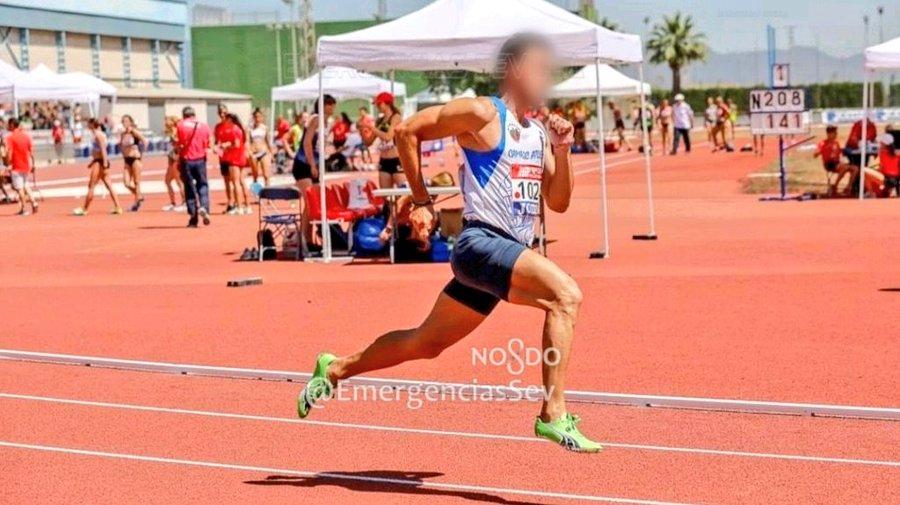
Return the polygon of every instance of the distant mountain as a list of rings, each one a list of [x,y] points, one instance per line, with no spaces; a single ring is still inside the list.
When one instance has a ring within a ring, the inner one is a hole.
[[[748,86],[766,83],[768,78],[768,59],[765,51],[747,51],[730,53],[710,53],[706,62],[691,64],[683,73],[683,82],[685,87],[716,85],[731,85]],[[862,81],[862,54],[845,57],[837,57],[826,54],[813,47],[799,46],[789,50],[778,50],[777,61],[791,64],[791,83],[797,85],[821,82],[850,81]],[[649,83],[655,87],[669,88],[671,84],[671,73],[666,65],[650,65],[645,71]],[[628,68],[625,72],[635,77],[636,72]]]

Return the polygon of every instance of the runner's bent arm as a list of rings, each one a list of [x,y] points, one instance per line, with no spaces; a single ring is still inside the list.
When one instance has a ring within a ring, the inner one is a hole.
[[[474,135],[490,123],[497,115],[496,109],[475,98],[459,98],[440,106],[429,107],[412,116],[394,128],[395,139],[401,163],[413,194],[413,202],[420,203],[428,200],[428,195],[421,172],[420,159],[420,141],[433,140],[453,136],[459,136],[467,134]]]
[[[574,185],[574,176],[570,151],[573,129],[572,124],[558,116],[552,115],[547,125],[549,135],[546,141],[544,174],[542,188],[542,195],[548,207],[555,212],[565,212],[569,206]]]

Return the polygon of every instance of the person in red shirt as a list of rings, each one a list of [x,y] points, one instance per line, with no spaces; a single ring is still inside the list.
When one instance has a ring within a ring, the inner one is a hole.
[[[866,153],[864,161],[861,151],[862,127],[862,120],[858,120],[852,126],[845,145],[844,153],[850,161],[850,163],[858,167],[864,165],[868,165],[870,153]],[[867,145],[874,146],[877,135],[877,129],[871,117],[867,123],[866,133]]]
[[[62,164],[63,162],[64,139],[65,133],[60,120],[56,119],[53,123],[51,130],[51,136],[53,141],[55,156],[56,154],[57,164]]]
[[[849,173],[851,174],[850,181],[856,177],[857,167],[847,164],[842,163],[842,150],[839,142],[837,139],[837,126],[828,126],[826,129],[826,138],[819,143],[813,157],[821,157],[824,169],[830,174],[837,174],[837,178],[833,183],[829,183],[829,196],[834,196],[837,192],[838,186],[843,178]],[[844,194],[849,194],[852,185],[848,184]]]
[[[253,214],[248,202],[248,191],[241,170],[248,165],[246,144],[247,134],[237,115],[230,113],[224,115],[222,131],[217,136],[222,152],[219,162],[229,167],[230,184],[234,195],[234,207],[229,214],[234,215]]]
[[[236,201],[237,199],[233,182],[232,171],[236,170],[240,171],[240,168],[234,167],[232,163],[226,158],[225,151],[231,144],[233,140],[232,129],[233,124],[230,124],[227,118],[229,113],[226,104],[218,104],[218,115],[220,120],[213,129],[214,140],[219,156],[219,161],[220,173],[223,179],[227,202],[225,214],[234,215],[237,207]]]
[[[184,183],[186,201],[190,217],[188,227],[196,228],[200,218],[206,226],[210,224],[210,214],[209,193],[206,156],[210,146],[211,133],[208,125],[198,120],[193,107],[187,106],[182,110],[182,120],[176,124],[177,138],[177,144],[176,149],[179,155],[181,176]]]
[[[20,127],[18,119],[12,117],[8,122],[8,129],[11,133],[5,137],[6,150],[5,163],[9,168],[12,187],[17,192],[20,209],[18,215],[29,215],[25,208],[26,197],[31,204],[32,213],[37,212],[38,206],[29,188],[28,177],[31,172],[33,164],[33,144],[30,136]]]
[[[892,191],[896,192],[896,196],[900,197],[900,156],[897,152],[895,146],[895,136],[900,132],[889,130],[886,130],[886,132],[878,138],[880,146],[879,150],[880,170],[884,176],[884,182],[883,197],[890,197]]]

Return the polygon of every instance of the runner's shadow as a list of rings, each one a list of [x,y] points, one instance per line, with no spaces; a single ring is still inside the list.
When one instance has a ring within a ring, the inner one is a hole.
[[[474,501],[510,505],[538,505],[534,502],[511,501],[499,496],[473,490],[459,490],[427,487],[423,487],[424,479],[443,476],[441,472],[412,472],[377,470],[356,472],[322,472],[310,477],[278,475],[271,475],[262,480],[245,481],[245,484],[264,486],[289,486],[302,487],[337,486],[351,491],[392,493],[397,494],[410,494],[424,496],[443,496],[461,498]]]
[[[879,291],[882,292],[900,292],[900,287],[893,287],[889,288],[880,288]]]

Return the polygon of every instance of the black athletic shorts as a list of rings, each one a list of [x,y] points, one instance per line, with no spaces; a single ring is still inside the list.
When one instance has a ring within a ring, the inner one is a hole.
[[[824,162],[824,167],[826,171],[831,172],[837,172],[838,166],[839,168],[840,162],[838,161],[828,161]]]
[[[310,165],[304,161],[295,158],[293,161],[292,172],[293,176],[297,182],[303,179],[311,179],[314,183],[318,183],[318,178],[314,178],[312,175],[312,169]]]
[[[399,158],[381,158],[379,161],[379,172],[382,172],[390,174],[394,174],[403,173],[400,163]]]
[[[141,160],[141,156],[134,157],[128,156],[124,156],[123,159],[124,162],[127,167],[132,167],[135,162]]]
[[[219,164],[222,177],[228,178],[230,175],[230,171],[233,165],[229,162],[220,160]]]
[[[506,233],[491,225],[476,221],[467,221],[451,253],[451,266],[454,277],[443,290],[448,296],[482,314],[489,315],[501,299],[507,301],[514,266],[519,256],[525,251],[526,247]]]

